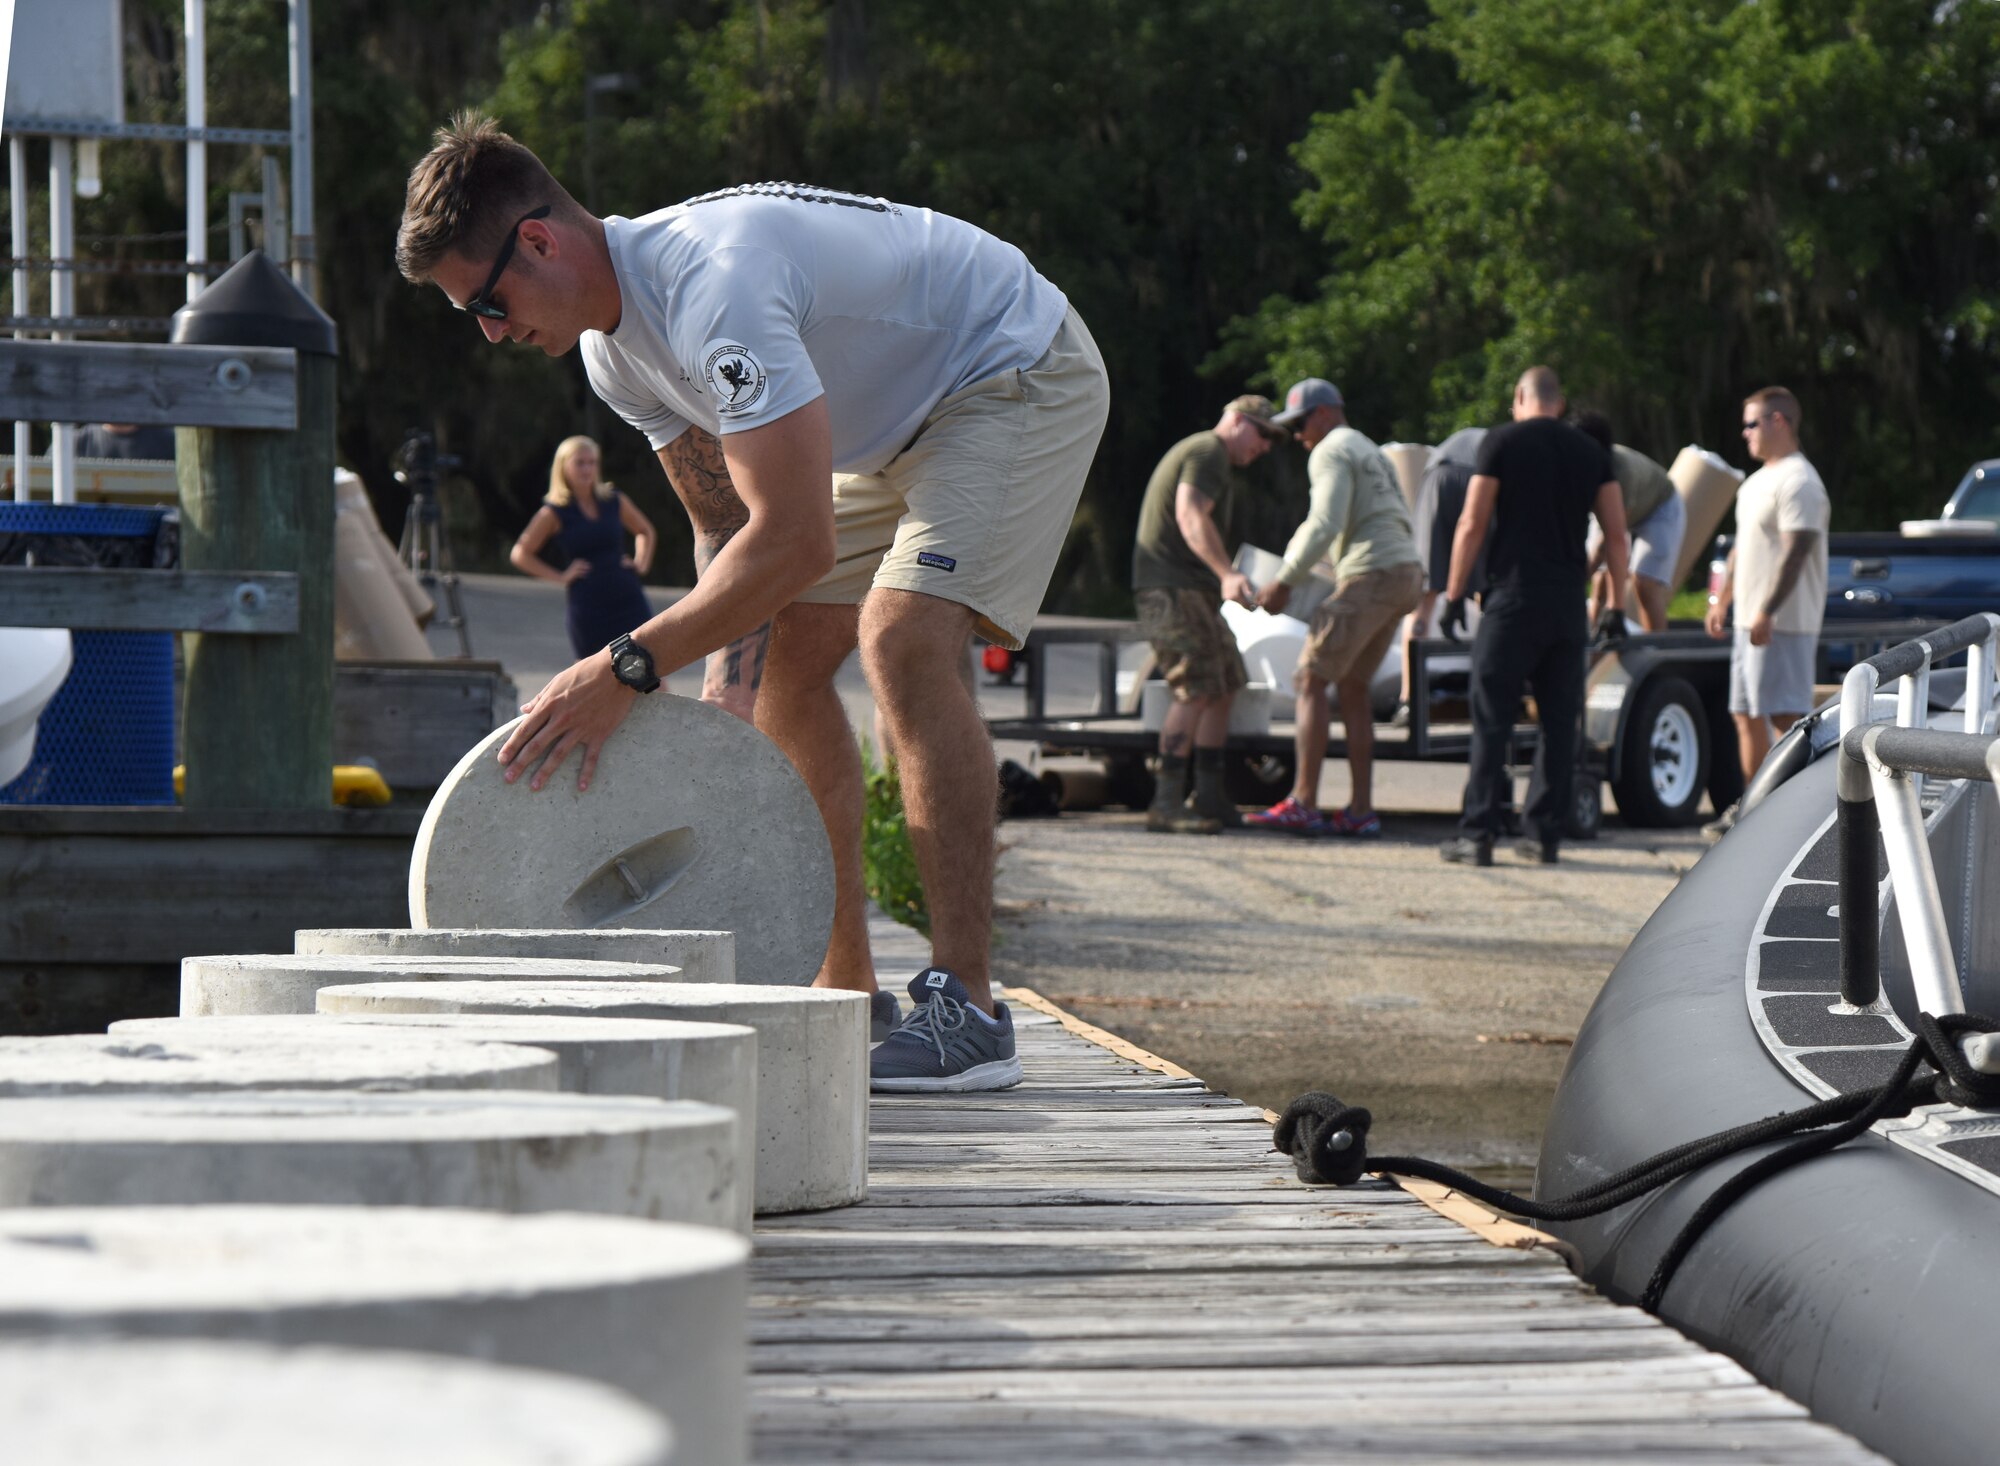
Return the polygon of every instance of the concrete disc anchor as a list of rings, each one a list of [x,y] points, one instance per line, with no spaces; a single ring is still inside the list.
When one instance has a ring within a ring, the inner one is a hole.
[[[830,935],[834,897],[831,850],[816,804],[787,758],[761,732],[719,708],[662,692],[642,697],[605,745],[588,792],[575,788],[580,756],[573,753],[542,791],[504,781],[496,754],[517,723],[495,730],[464,756],[435,794],[418,834],[409,875],[413,928],[708,928],[735,931],[738,982],[808,984],[821,964]]]

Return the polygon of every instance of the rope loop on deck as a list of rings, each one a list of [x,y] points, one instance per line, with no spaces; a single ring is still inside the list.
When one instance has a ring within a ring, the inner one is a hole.
[[[1557,1200],[1540,1200],[1497,1188],[1453,1168],[1419,1157],[1365,1155],[1369,1111],[1344,1105],[1330,1094],[1310,1091],[1291,1102],[1274,1129],[1274,1148],[1291,1154],[1300,1179],[1310,1184],[1348,1185],[1366,1173],[1408,1176],[1441,1184],[1492,1207],[1534,1221],[1564,1222],[1595,1216],[1657,1190],[1697,1170],[1767,1142],[1786,1141],[1731,1176],[1703,1201],[1662,1255],[1639,1302],[1656,1313],[1676,1270],[1707,1229],[1737,1200],[1768,1178],[1863,1134],[1878,1121],[1902,1117],[1921,1105],[1943,1103],[2000,1110],[2000,1076],[1980,1073],[1968,1061],[1959,1040],[1966,1035],[2000,1032],[2000,1021],[1980,1015],[1919,1015],[1914,1038],[1887,1082],[1679,1145]],[[1927,1066],[1936,1072],[1919,1077],[1918,1070]]]
[[[1347,1106],[1328,1093],[1310,1092],[1294,1099],[1274,1126],[1274,1148],[1291,1153],[1299,1179],[1310,1184],[1348,1185],[1360,1179],[1366,1164],[1366,1138],[1372,1123],[1372,1114],[1365,1108]]]

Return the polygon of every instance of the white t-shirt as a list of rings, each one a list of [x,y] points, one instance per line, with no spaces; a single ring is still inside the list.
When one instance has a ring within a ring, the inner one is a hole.
[[[581,351],[593,389],[658,449],[695,424],[722,436],[772,422],[825,395],[831,424],[833,469],[872,474],[908,445],[939,400],[970,383],[1034,364],[1048,348],[1068,308],[1064,295],[1034,270],[1020,250],[956,218],[875,198],[774,182],[706,194],[635,220],[612,216],[604,224],[622,298],[622,318],[613,333],[584,332]]]
[[[1819,475],[1802,453],[1794,453],[1766,464],[1742,483],[1736,498],[1736,540],[1733,597],[1737,624],[1746,626],[1762,609],[1783,564],[1783,534],[1796,530],[1816,531],[1816,544],[1799,573],[1792,592],[1774,613],[1774,631],[1817,635],[1823,619],[1828,577],[1829,498]]]

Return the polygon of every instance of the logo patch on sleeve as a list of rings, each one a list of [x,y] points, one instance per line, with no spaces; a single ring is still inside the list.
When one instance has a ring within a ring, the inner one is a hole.
[[[955,572],[956,559],[931,552],[920,552],[917,557],[918,563],[925,567],[943,570],[947,572]]]
[[[715,396],[717,411],[724,416],[738,415],[748,411],[760,401],[766,390],[767,374],[762,364],[750,350],[741,344],[717,341],[704,348],[702,374],[706,387]]]

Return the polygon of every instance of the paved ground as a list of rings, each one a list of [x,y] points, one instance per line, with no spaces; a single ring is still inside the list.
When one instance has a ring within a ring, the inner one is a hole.
[[[1463,787],[1461,766],[1387,765],[1377,774],[1388,837],[1365,845],[1246,833],[1209,838],[1148,836],[1137,815],[1109,812],[1003,825],[997,970],[1003,981],[1033,987],[1089,1020],[1176,1061],[1228,1093],[1276,1109],[1304,1088],[1325,1088],[1376,1111],[1376,1150],[1418,1149],[1517,1181],[1533,1158],[1543,1118],[1574,1033],[1604,977],[1639,927],[1705,846],[1693,832],[1630,832],[1609,817],[1600,841],[1572,847],[1556,869],[1518,864],[1505,849],[1490,871],[1445,867],[1435,856]],[[476,654],[505,660],[525,699],[569,661],[558,592],[520,577],[479,577],[464,583]],[[1081,695],[1093,684],[1087,657],[1051,669],[1057,696]],[[840,685],[856,725],[866,727],[871,705],[857,668],[849,666]],[[1322,791],[1327,804],[1345,800],[1345,766],[1330,764]],[[987,689],[988,713],[1016,711],[1018,693]],[[686,672],[669,678],[671,691],[693,694],[699,679]]]
[[[1596,843],[1573,847],[1555,869],[1514,862],[1505,850],[1488,871],[1443,866],[1434,849],[1452,827],[1433,775],[1386,790],[1387,838],[1359,845],[1236,832],[1210,839],[1148,835],[1138,815],[1104,814],[1005,825],[997,970],[1003,981],[1031,986],[1080,1015],[1184,1066],[1225,1092],[1273,1109],[1307,1088],[1327,1089],[1376,1113],[1372,1148],[1383,1153],[1414,1150],[1522,1180],[1576,1028],[1625,945],[1703,847],[1697,836],[1608,828]]]

